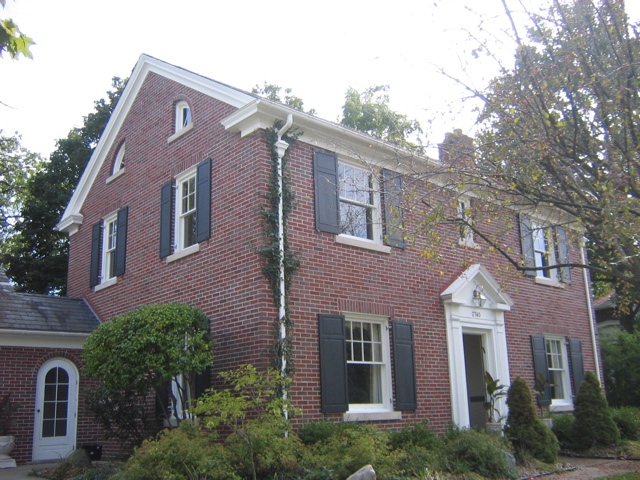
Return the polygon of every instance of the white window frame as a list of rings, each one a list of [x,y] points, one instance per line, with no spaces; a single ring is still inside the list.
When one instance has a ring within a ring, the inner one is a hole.
[[[117,178],[124,173],[125,169],[124,159],[125,157],[125,143],[123,142],[116,154],[113,166],[111,175],[105,180],[107,184],[111,182]]]
[[[175,177],[175,187],[174,218],[174,253],[180,252],[188,249],[199,243],[195,241],[187,246],[185,242],[184,225],[186,217],[191,214],[197,215],[197,165],[186,170]],[[185,212],[182,211],[182,198],[183,185],[193,179],[193,190],[190,194],[193,198],[194,203],[193,208]]]
[[[361,413],[374,413],[393,412],[393,396],[391,378],[390,344],[389,339],[389,321],[388,317],[364,314],[349,313],[345,313],[345,330],[351,322],[361,322],[379,325],[381,338],[380,337],[382,359],[378,362],[359,362],[347,360],[347,369],[349,364],[373,364],[380,365],[380,376],[378,380],[380,382],[381,402],[368,404],[349,404],[349,408],[346,414]],[[345,331],[346,348],[349,349],[352,345],[356,346],[360,343],[350,341]],[[349,358],[348,352],[346,357]]]
[[[533,248],[534,267],[544,267],[556,265],[557,263],[555,251],[556,251],[556,240],[554,234],[553,229],[541,226],[532,222],[531,229]],[[557,268],[544,270],[536,270],[536,277],[539,278],[557,282],[558,278]],[[545,265],[545,259],[548,264]]]
[[[117,245],[117,216],[118,212],[116,211],[104,217],[102,228],[102,245],[101,268],[100,285],[116,279],[117,276],[111,274],[114,268]]]
[[[339,172],[338,198],[341,211],[343,203],[367,209],[370,213],[370,226],[371,232],[365,237],[343,233],[338,236],[357,240],[359,242],[367,242],[379,245],[383,245],[383,239],[381,211],[380,186],[378,176],[361,164],[345,161],[339,158],[338,163],[338,170],[340,173],[342,168],[352,168],[357,169],[369,176],[370,183],[369,190],[371,197],[371,203],[362,202],[355,198],[349,198],[343,195],[342,180]],[[342,212],[339,212],[341,228],[342,226]]]
[[[570,375],[568,360],[567,343],[565,337],[561,336],[555,336],[545,335],[545,348],[547,356],[547,366],[550,378],[552,378],[552,372],[561,372],[562,382],[563,398],[551,399],[551,408],[573,406],[573,402],[571,386]],[[559,351],[550,352],[550,342],[559,347]],[[552,366],[558,364],[552,361],[552,358],[559,359],[562,363],[562,367]],[[552,387],[552,392],[555,392]]]
[[[459,231],[459,245],[467,247],[476,247],[476,245],[472,229],[466,225],[461,224]],[[466,220],[468,223],[472,223],[470,218],[471,202],[471,198],[458,198],[457,216],[462,220]]]
[[[175,133],[177,133],[188,128],[193,122],[192,113],[191,109],[189,105],[186,101],[180,101],[176,103],[175,120]]]

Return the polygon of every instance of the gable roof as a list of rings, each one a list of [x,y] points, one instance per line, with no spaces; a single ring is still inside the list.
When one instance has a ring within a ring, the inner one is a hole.
[[[3,269],[0,266],[0,330],[21,330],[58,333],[81,333],[88,334],[95,330],[101,323],[84,299],[51,296],[47,295],[20,293],[14,291],[9,282]]]
[[[148,55],[142,54],[137,62],[116,106],[86,167],[58,225],[56,229],[74,234],[82,223],[83,217],[80,212],[83,204],[106,158],[107,154],[148,74],[155,73],[233,106],[239,108],[254,100],[256,96],[162,61]]]

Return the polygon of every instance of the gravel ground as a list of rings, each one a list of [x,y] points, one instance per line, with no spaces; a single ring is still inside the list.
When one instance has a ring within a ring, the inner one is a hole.
[[[640,461],[635,460],[602,459],[567,457],[559,457],[558,463],[571,464],[576,469],[557,474],[545,475],[537,478],[548,480],[582,480],[597,479],[613,475],[624,473],[631,473],[640,472]]]

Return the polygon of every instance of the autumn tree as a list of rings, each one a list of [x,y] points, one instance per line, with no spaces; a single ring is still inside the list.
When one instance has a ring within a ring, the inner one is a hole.
[[[538,272],[564,266],[591,269],[592,273],[612,281],[630,300],[637,302],[640,289],[640,187],[638,174],[640,167],[640,46],[638,25],[631,25],[622,0],[552,0],[547,14],[528,12],[526,36],[521,35],[515,15],[504,0],[505,12],[512,25],[511,36],[515,46],[515,62],[512,68],[504,68],[483,92],[468,87],[475,97],[483,101],[479,131],[473,143],[458,140],[448,144],[447,161],[435,165],[429,175],[436,175],[449,192],[463,192],[477,199],[464,215],[455,215],[455,208],[438,215],[429,210],[436,220],[461,223],[501,253],[521,272],[532,268],[521,259],[519,246],[502,244],[501,233],[486,228],[494,205],[535,216],[542,228],[566,227],[567,234],[588,238],[591,252],[590,264],[580,261],[570,262],[558,252],[556,265],[535,265]]]
[[[56,231],[55,228],[81,175],[120,96],[125,82],[118,78],[113,78],[112,90],[107,93],[107,99],[96,100],[94,111],[85,117],[83,126],[71,130],[65,139],[58,140],[57,147],[41,170],[27,179],[24,189],[24,198],[18,219],[15,223],[10,239],[0,247],[0,262],[6,269],[6,273],[15,284],[18,291],[43,294],[50,293],[64,294],[66,287],[68,256],[68,239],[67,234]]]

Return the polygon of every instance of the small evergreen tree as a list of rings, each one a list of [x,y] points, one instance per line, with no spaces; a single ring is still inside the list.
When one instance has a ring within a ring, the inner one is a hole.
[[[613,419],[606,400],[602,392],[599,381],[593,372],[586,372],[575,401],[574,412],[575,420],[572,431],[573,447],[579,450],[585,450],[597,446],[607,446],[617,444],[620,440],[620,432]]]
[[[556,463],[559,446],[555,435],[537,417],[531,391],[525,381],[518,376],[511,385],[508,391],[507,400],[509,411],[505,433],[513,445],[517,455],[521,458],[530,455],[546,463]]]

